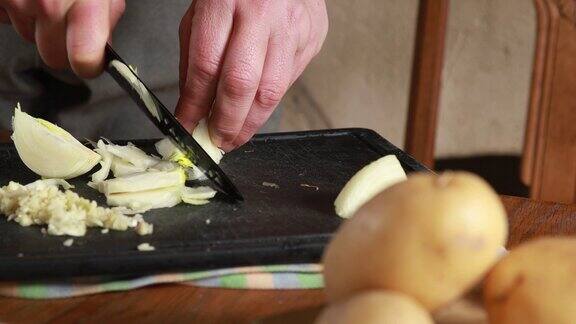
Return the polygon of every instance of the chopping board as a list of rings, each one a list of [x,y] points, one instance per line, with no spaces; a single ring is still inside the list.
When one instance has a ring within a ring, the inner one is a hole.
[[[85,237],[74,238],[73,246],[67,247],[62,243],[70,237],[43,235],[39,226],[22,227],[0,216],[0,280],[98,275],[132,275],[167,271],[202,270],[235,266],[318,262],[325,246],[342,221],[334,212],[333,202],[345,183],[362,167],[384,155],[395,154],[407,172],[426,170],[422,165],[373,131],[364,129],[328,130],[258,135],[252,141],[224,157],[221,166],[244,195],[245,202],[232,204],[217,196],[208,205],[196,206],[183,204],[170,208],[152,210],[144,214],[144,219],[154,225],[154,234],[140,237],[134,231],[101,233],[99,229],[90,229]],[[21,161],[13,145],[5,144],[0,147],[0,185],[5,185],[10,181],[28,183],[38,179]],[[87,186],[88,175],[70,181],[79,195],[106,204],[103,196]],[[154,140],[132,141],[145,150],[153,152]],[[154,251],[137,251],[137,245],[147,243],[155,247]]]

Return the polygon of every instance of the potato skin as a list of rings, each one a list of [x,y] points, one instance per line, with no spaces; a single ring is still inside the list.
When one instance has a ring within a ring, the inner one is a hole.
[[[419,304],[412,298],[401,293],[386,291],[369,291],[353,296],[350,298],[331,305],[325,309],[319,316],[315,323],[318,324],[353,324],[357,323],[368,324],[432,324],[433,320],[425,308]]]
[[[576,323],[576,239],[565,237],[544,237],[527,242],[514,249],[492,269],[486,279],[484,287],[484,299],[491,323],[501,324],[508,323],[540,324],[545,323],[561,324],[566,323]]]
[[[452,172],[439,175],[424,173],[409,176],[408,180],[388,188],[366,204],[349,220],[342,225],[327,248],[323,257],[326,291],[329,300],[336,301],[363,290],[374,289],[387,289],[402,292],[415,298],[429,310],[433,310],[455,299],[476,283],[497,260],[501,246],[505,244],[507,237],[507,217],[499,197],[487,183],[479,177],[466,172]]]

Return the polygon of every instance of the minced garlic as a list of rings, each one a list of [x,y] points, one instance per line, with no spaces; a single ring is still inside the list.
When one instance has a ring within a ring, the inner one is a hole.
[[[137,246],[137,250],[146,252],[147,251],[154,251],[155,249],[156,248],[148,243],[142,243]]]
[[[121,231],[133,228],[139,232],[149,232],[136,229],[141,226],[151,231],[151,225],[143,221],[141,216],[130,217],[120,210],[101,207],[94,201],[88,200],[69,190],[61,191],[57,186],[70,187],[66,182],[61,180],[48,179],[36,181],[27,185],[11,182],[0,189],[0,213],[4,215],[10,220],[18,223],[22,226],[39,225],[47,225],[47,234],[54,235],[84,236],[88,227],[98,227]]]

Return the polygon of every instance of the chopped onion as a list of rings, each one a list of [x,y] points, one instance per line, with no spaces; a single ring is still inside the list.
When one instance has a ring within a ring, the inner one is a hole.
[[[106,195],[107,199],[107,204],[113,206],[125,206],[129,208],[138,210],[143,208],[147,209],[164,208],[172,207],[181,202],[181,198],[182,186],[173,186],[159,189],[135,192],[117,193]]]
[[[182,193],[182,197],[184,201],[189,200],[204,200],[213,198],[216,194],[215,190],[209,187],[205,186],[202,186],[198,187],[184,187]]]
[[[209,200],[205,199],[190,199],[182,197],[182,201],[187,204],[196,205],[204,205],[209,203]]]
[[[117,157],[137,167],[145,169],[150,167],[158,163],[160,159],[149,155],[137,147],[130,143],[124,146],[119,145],[111,144],[106,145],[106,149],[112,154]]]
[[[106,146],[102,140],[98,140],[96,152],[101,155],[102,159],[100,162],[101,169],[93,174],[91,178],[92,179],[92,183],[97,184],[105,180],[108,176],[110,171],[111,165],[113,159],[113,155],[107,150]]]
[[[149,171],[128,175],[123,177],[113,178],[102,182],[99,187],[99,190],[106,195],[117,193],[137,192],[175,186],[183,186],[186,179],[183,171],[181,168],[171,171]]]
[[[136,166],[129,162],[125,161],[118,157],[113,157],[111,164],[111,170],[114,176],[115,177],[119,177],[128,175],[145,171],[147,169],[144,167]]]
[[[171,171],[179,168],[181,167],[177,164],[173,162],[169,161],[162,161],[158,163],[150,168],[149,170],[166,171]]]

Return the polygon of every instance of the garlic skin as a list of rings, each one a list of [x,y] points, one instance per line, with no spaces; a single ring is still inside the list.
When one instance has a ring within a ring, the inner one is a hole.
[[[21,111],[19,104],[15,109],[13,121],[13,133],[12,138],[19,156],[26,166],[35,173],[45,178],[49,178],[70,179],[81,175],[91,170],[101,160],[101,156],[81,143],[65,130],[47,121],[35,118]]]

